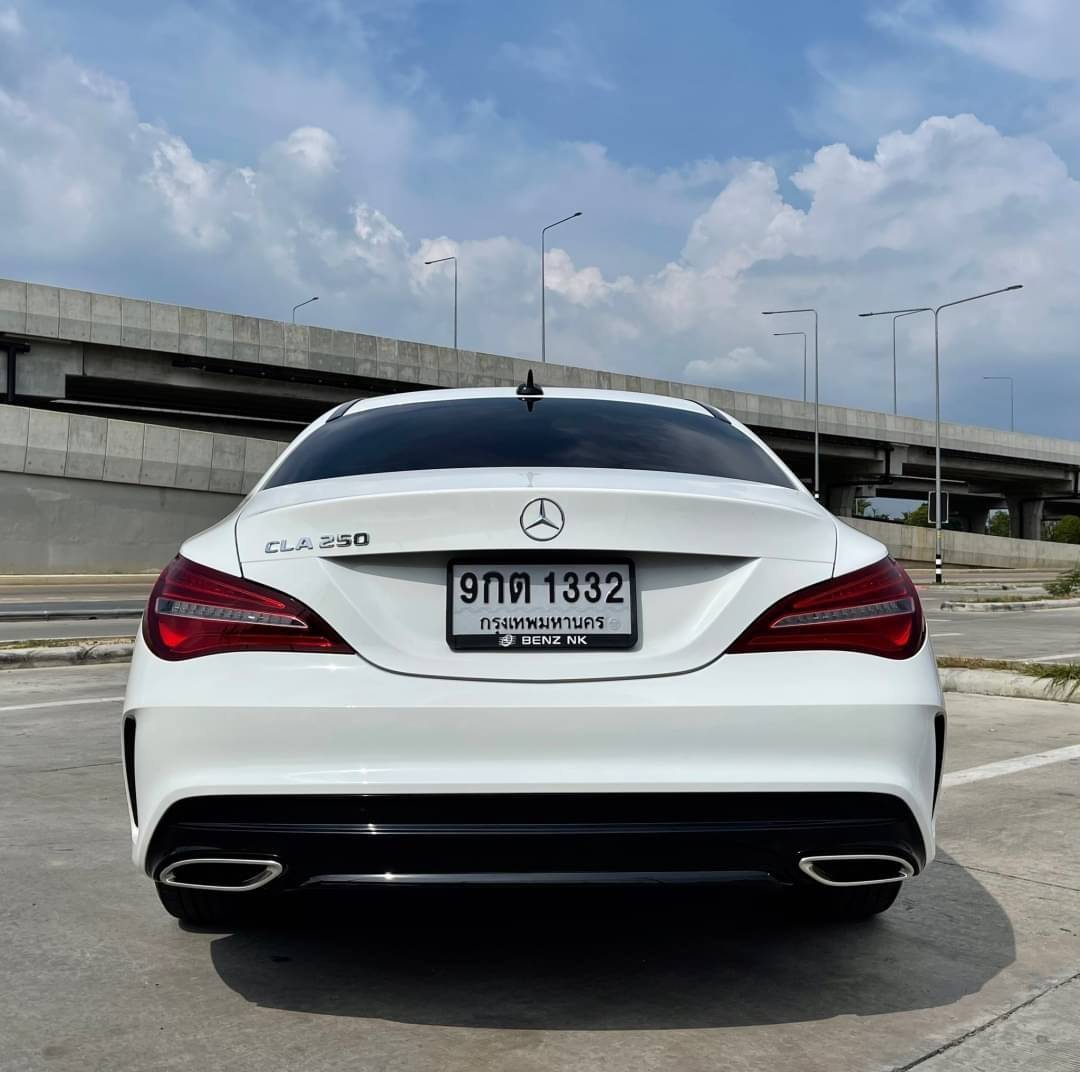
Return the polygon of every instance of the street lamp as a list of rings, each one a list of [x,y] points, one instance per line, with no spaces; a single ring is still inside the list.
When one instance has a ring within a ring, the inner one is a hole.
[[[859,317],[870,317],[880,315],[897,315],[922,312],[932,312],[934,322],[935,433],[935,499],[936,503],[935,518],[935,584],[943,584],[942,567],[943,562],[942,533],[941,445],[940,369],[938,319],[942,309],[1023,288],[1021,284],[1015,284],[1007,287],[942,304],[935,308],[928,307],[861,313]]]
[[[454,345],[455,352],[458,348],[458,281],[457,260],[457,256],[449,256],[423,262],[426,265],[433,265],[452,261],[454,265],[453,331]]]
[[[292,323],[295,324],[296,320],[296,310],[302,307],[319,300],[319,296],[315,296],[295,305],[292,309]]]
[[[1001,380],[1008,381],[1009,385],[1010,409],[1010,431],[1014,431],[1014,381],[1012,376],[1002,375],[997,376],[982,376],[983,380]]]
[[[911,311],[894,315],[892,322],[892,351],[893,385],[894,416],[898,414],[897,375],[896,327],[896,320],[905,316],[912,315]]]
[[[818,311],[812,308],[763,311],[763,315],[776,315],[800,313],[812,313],[814,317],[815,358],[814,377],[815,396],[814,401],[814,435],[813,458],[813,494],[816,499],[820,499],[820,429],[818,335]]]
[[[807,333],[803,331],[794,331],[792,332],[781,332],[773,333],[775,337],[794,336],[802,336],[803,342],[803,402],[807,402]]]
[[[546,288],[545,279],[545,243],[546,231],[577,217],[581,216],[583,212],[579,211],[544,227],[541,232],[541,348],[542,352],[541,357],[542,363],[546,363],[546,303],[545,292]]]

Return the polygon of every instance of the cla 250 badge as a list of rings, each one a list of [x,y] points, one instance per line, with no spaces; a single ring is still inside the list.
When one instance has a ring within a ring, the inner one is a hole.
[[[364,531],[350,534],[326,534],[315,538],[303,536],[292,546],[287,539],[268,541],[265,546],[265,553],[270,554],[309,550],[314,550],[317,546],[319,550],[336,549],[354,547],[366,547],[369,543],[369,534]]]

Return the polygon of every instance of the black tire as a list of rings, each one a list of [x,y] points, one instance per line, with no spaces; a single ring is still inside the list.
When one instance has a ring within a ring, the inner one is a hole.
[[[165,910],[180,921],[194,925],[207,926],[242,923],[246,920],[253,921],[256,914],[251,911],[254,906],[250,903],[244,905],[245,895],[240,894],[188,889],[156,883],[159,898]]]
[[[830,887],[821,885],[796,887],[792,891],[798,907],[803,913],[816,918],[837,921],[855,921],[865,919],[884,912],[895,902],[900,890],[901,882],[891,882],[875,885],[840,887]]]

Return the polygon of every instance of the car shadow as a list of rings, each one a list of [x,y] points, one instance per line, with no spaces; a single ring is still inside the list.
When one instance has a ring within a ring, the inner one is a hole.
[[[674,1029],[791,1023],[851,1014],[862,1016],[948,1005],[977,990],[1015,959],[1013,928],[1003,909],[969,872],[945,858],[907,888],[886,915],[855,924],[813,923],[791,916],[785,900],[772,890],[751,888],[564,889],[443,892],[401,889],[355,898],[296,902],[261,926],[224,935],[211,943],[213,964],[224,984],[257,1005],[285,1010],[431,1025],[515,1029],[580,1030]]]

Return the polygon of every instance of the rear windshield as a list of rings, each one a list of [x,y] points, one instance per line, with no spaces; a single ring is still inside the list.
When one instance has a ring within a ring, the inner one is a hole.
[[[344,476],[420,470],[490,467],[527,469],[557,467],[624,469],[698,474],[792,487],[792,483],[777,464],[748,437],[713,413],[639,403],[583,398],[540,398],[531,408],[518,398],[486,397],[392,405],[359,412],[324,424],[297,446],[272,475],[266,487]]]

